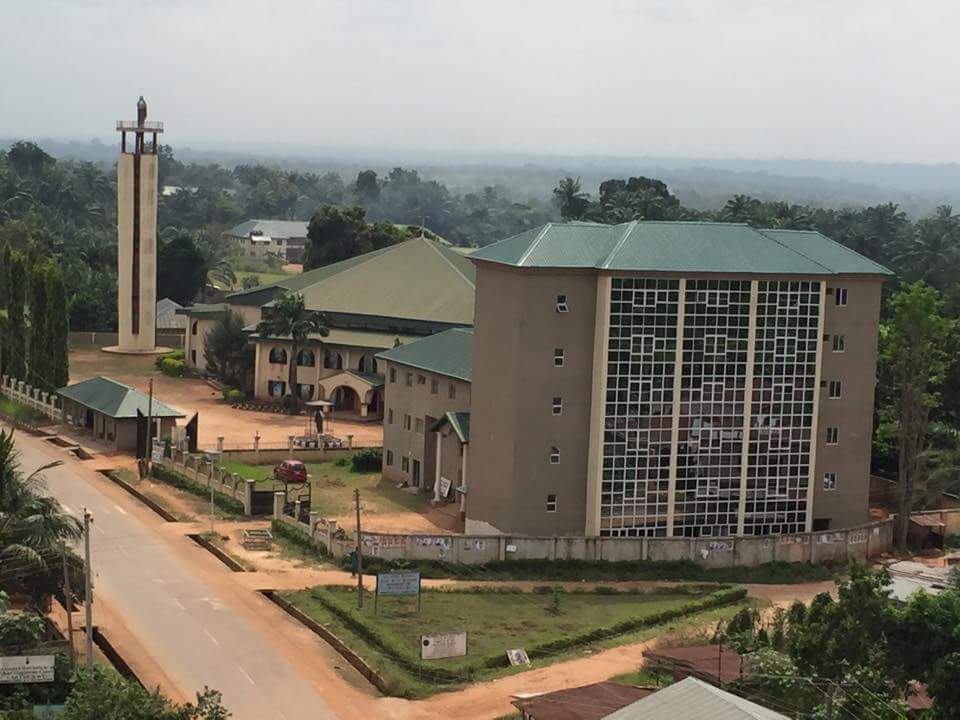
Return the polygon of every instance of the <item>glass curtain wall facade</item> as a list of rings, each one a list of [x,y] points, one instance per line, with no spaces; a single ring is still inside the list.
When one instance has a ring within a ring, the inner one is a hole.
[[[720,536],[801,532],[806,529],[815,407],[819,337],[822,329],[821,284],[816,281],[763,281],[708,279],[613,278],[611,284],[600,512],[600,536]]]

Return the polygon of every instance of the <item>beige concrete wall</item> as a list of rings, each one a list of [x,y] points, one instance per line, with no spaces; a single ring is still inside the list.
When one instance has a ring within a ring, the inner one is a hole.
[[[876,278],[840,277],[828,280],[824,331],[831,339],[823,342],[819,416],[818,420],[813,513],[814,519],[830,519],[830,528],[850,527],[867,521],[869,514],[869,486],[873,412],[876,380],[877,344],[882,282]],[[826,472],[837,472],[838,482],[836,491],[824,491],[822,478]],[[848,305],[836,307],[833,290],[838,287],[848,288]],[[831,400],[828,395],[830,380],[841,380],[843,397]],[[839,444],[826,445],[827,427],[839,427]],[[841,353],[833,352],[833,337],[836,333],[844,335],[845,350]]]
[[[328,384],[323,384],[323,380],[346,370],[357,371],[361,358],[365,357],[369,361],[373,360],[375,355],[387,348],[366,348],[329,344],[324,346],[329,352],[340,355],[343,361],[343,369],[323,368],[324,352],[317,344],[311,343],[306,347],[314,352],[316,363],[313,367],[299,367],[297,371],[298,383],[317,385],[315,392],[315,399],[325,399],[334,388]],[[289,343],[282,341],[264,341],[256,343],[259,350],[255,366],[255,398],[266,402],[272,399],[268,392],[268,384],[272,379],[287,382],[289,371],[288,364],[271,363],[269,359],[270,349],[274,347],[284,347],[288,354],[288,363],[291,361]],[[377,371],[383,373],[382,363],[378,363]]]
[[[471,407],[472,383],[390,362],[382,362],[382,369],[385,375],[383,432],[384,436],[384,456],[383,477],[390,482],[411,482],[414,460],[421,462],[421,487],[432,487],[435,477],[435,454],[431,457],[425,450],[430,421],[441,418],[447,412],[469,411]],[[404,428],[404,415],[410,415],[410,430]],[[403,472],[401,458],[408,457],[408,470]],[[449,398],[449,389],[452,384],[455,388],[456,398]],[[393,452],[393,464],[387,464],[387,451]],[[423,422],[423,432],[417,432],[417,418]],[[433,381],[437,381],[437,394],[432,393]],[[411,386],[406,385],[407,372],[411,378]],[[424,376],[424,384],[418,384],[418,376]],[[395,372],[395,381],[390,382],[392,368]],[[448,452],[445,444],[442,452]]]
[[[185,357],[185,364],[190,369],[202,373],[206,373],[206,363],[204,355],[206,336],[218,322],[217,318],[203,317],[187,317],[188,322],[184,345]]]
[[[591,272],[563,271],[532,272],[478,262],[474,351],[473,405],[471,417],[471,459],[468,475],[467,529],[482,532],[521,532],[529,534],[583,535],[586,523],[586,486],[592,389],[597,275]],[[559,417],[551,414],[552,398],[563,397],[563,412]],[[568,313],[556,312],[556,297],[567,295]],[[564,367],[554,367],[554,348],[564,349]],[[547,495],[557,494],[557,512],[547,512]],[[560,464],[550,464],[551,447],[560,448]]]

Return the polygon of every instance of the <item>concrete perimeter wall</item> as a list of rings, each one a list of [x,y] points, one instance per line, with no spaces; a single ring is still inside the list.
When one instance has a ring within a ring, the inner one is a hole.
[[[117,345],[119,336],[117,332],[77,332],[69,332],[68,341],[70,348],[85,347],[106,347]],[[182,348],[184,344],[184,332],[166,331],[157,331],[156,336],[156,343],[159,347]]]
[[[893,520],[886,520],[844,530],[765,537],[706,538],[613,538],[435,535],[362,533],[363,556],[387,559],[430,560],[471,565],[500,560],[522,560],[529,559],[607,561],[669,561],[690,560],[706,567],[755,566],[775,561],[820,563],[861,561],[888,552],[893,544]],[[312,512],[309,525],[275,510],[275,517],[299,529],[325,545],[336,556],[346,555],[355,547],[355,539],[337,531],[336,525],[317,520]]]
[[[243,503],[245,516],[253,515],[253,495],[256,484],[254,480],[242,478],[237,473],[230,473],[202,453],[191,454],[171,447],[169,456],[164,456],[155,463],[189,478],[208,487],[212,486],[215,491],[233,498]],[[155,440],[155,448],[160,445]]]

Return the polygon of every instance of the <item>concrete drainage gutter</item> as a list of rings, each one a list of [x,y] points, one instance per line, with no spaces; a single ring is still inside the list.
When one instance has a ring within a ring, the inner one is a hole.
[[[242,565],[230,555],[199,534],[188,534],[189,538],[215,556],[233,572],[246,572],[247,568]]]

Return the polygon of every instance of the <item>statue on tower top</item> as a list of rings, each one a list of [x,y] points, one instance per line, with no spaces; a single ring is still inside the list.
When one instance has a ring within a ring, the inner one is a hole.
[[[142,95],[141,95],[137,103],[137,118],[138,126],[143,127],[146,120],[147,114],[147,105]]]

